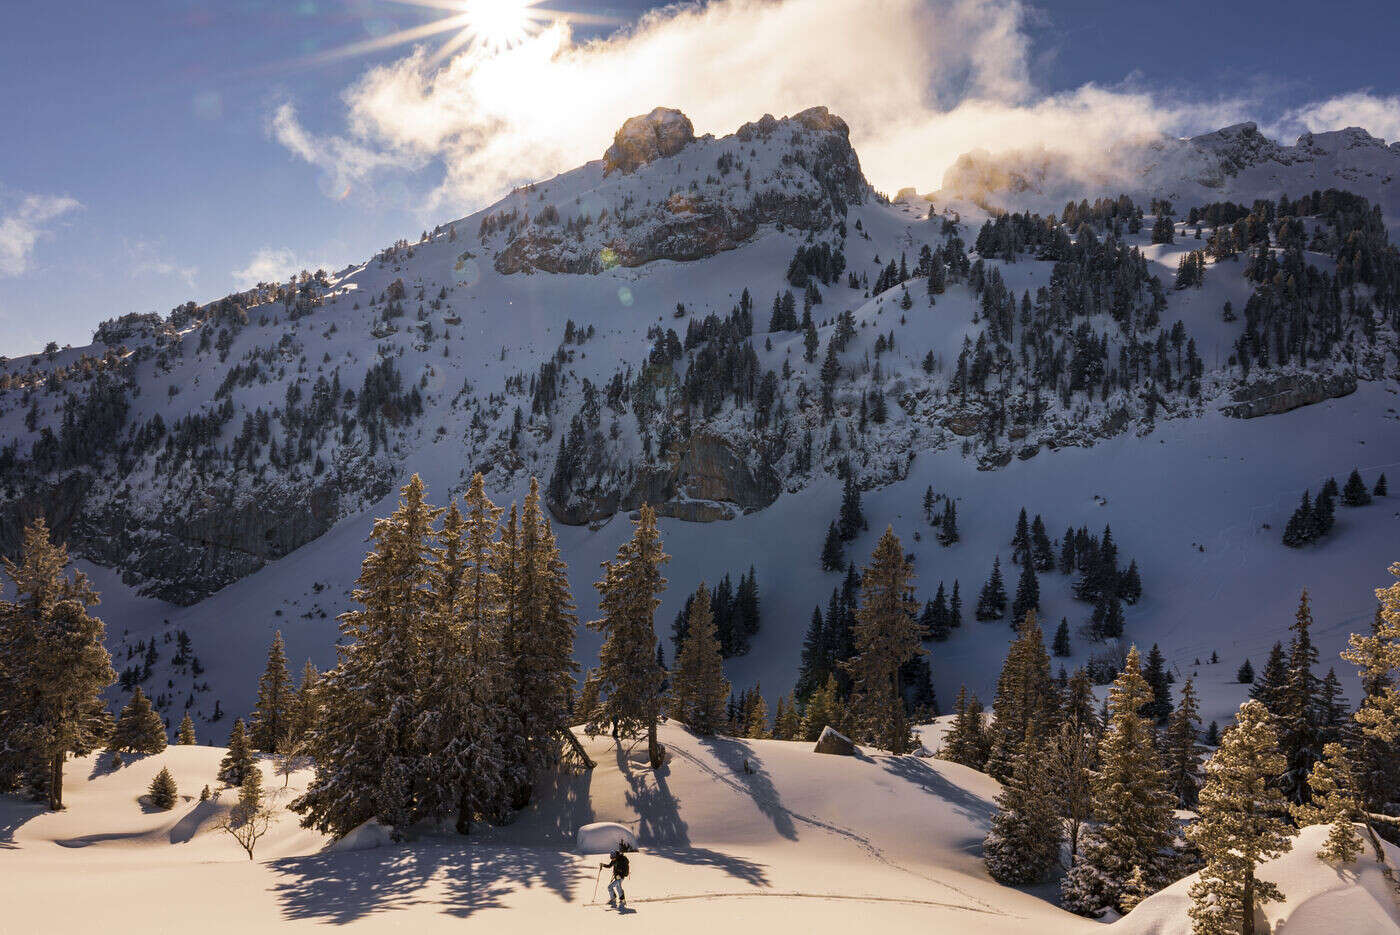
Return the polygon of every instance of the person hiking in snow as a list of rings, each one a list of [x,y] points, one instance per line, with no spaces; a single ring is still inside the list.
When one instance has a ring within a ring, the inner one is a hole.
[[[623,880],[629,875],[629,862],[625,854],[625,846],[620,842],[618,847],[610,855],[610,861],[605,864],[599,864],[601,869],[613,869],[613,875],[608,890],[610,898],[608,904],[620,907],[625,904],[625,893],[623,889]]]

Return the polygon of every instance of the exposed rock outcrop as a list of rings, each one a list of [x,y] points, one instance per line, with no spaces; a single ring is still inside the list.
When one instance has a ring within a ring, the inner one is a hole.
[[[1232,395],[1235,403],[1222,407],[1222,411],[1229,416],[1246,419],[1283,413],[1300,407],[1351,394],[1358,388],[1355,376],[1346,373],[1334,374],[1322,374],[1303,372],[1255,381],[1234,391]]]
[[[680,110],[658,107],[648,114],[629,118],[615,134],[613,145],[604,154],[605,175],[617,171],[627,173],[658,159],[675,155],[695,140],[693,124]]]
[[[764,454],[756,449],[740,450],[733,440],[714,434],[697,432],[669,463],[644,466],[631,475],[630,483],[602,489],[573,491],[565,502],[550,494],[546,502],[555,519],[568,525],[582,525],[651,504],[659,514],[693,522],[710,522],[734,518],[740,512],[749,512],[769,506],[781,492],[781,481]]]

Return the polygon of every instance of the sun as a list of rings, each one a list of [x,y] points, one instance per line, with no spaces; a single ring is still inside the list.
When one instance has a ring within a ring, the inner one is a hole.
[[[497,51],[509,48],[525,40],[537,22],[532,8],[539,0],[467,0],[462,11],[467,23],[465,32],[469,33],[469,41],[490,51]]]

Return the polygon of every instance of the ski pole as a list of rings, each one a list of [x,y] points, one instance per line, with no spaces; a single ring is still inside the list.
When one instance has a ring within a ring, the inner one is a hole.
[[[597,894],[597,890],[600,883],[602,866],[599,866],[598,873],[595,879],[595,888],[592,899],[590,904],[596,903]]]

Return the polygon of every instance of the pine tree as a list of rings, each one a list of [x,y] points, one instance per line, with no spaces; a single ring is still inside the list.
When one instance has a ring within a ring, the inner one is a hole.
[[[1109,723],[1100,744],[1101,765],[1092,778],[1094,814],[1099,823],[1087,836],[1079,860],[1070,870],[1062,883],[1062,905],[1071,911],[1096,917],[1109,907],[1122,911],[1125,888],[1138,868],[1153,888],[1163,880],[1167,867],[1167,851],[1174,833],[1174,800],[1156,750],[1155,734],[1149,721],[1138,713],[1153,695],[1142,673],[1137,647],[1130,649],[1124,668],[1108,691]]]
[[[1276,707],[1269,708],[1277,719],[1280,751],[1288,764],[1280,779],[1282,792],[1292,804],[1305,804],[1309,799],[1308,777],[1313,766],[1322,755],[1322,730],[1321,683],[1311,671],[1319,656],[1310,636],[1312,621],[1308,594],[1304,589],[1291,631],[1295,634],[1290,643],[1284,680],[1273,697]]]
[[[708,589],[702,581],[691,603],[685,640],[677,656],[669,707],[672,716],[700,735],[713,734],[721,725],[725,700],[731,692],[731,686],[725,677],[718,638],[716,634]]]
[[[814,691],[807,703],[802,720],[801,739],[806,742],[815,742],[826,726],[843,733],[847,728],[847,718],[845,708],[839,690],[836,676],[832,672],[821,687]]]
[[[907,753],[910,748],[910,731],[900,690],[899,671],[907,661],[923,653],[914,616],[916,605],[910,591],[913,573],[904,555],[902,545],[890,526],[877,543],[871,562],[862,575],[860,600],[853,632],[856,654],[846,665],[853,682],[852,706],[854,718],[862,736],[895,754]]]
[[[275,754],[279,752],[279,745],[285,745],[290,728],[294,695],[285,655],[282,636],[279,629],[275,634],[269,650],[265,670],[260,679],[256,705],[252,715],[249,734],[253,747],[264,752]]]
[[[950,628],[955,629],[960,628],[962,623],[962,601],[960,595],[960,588],[959,581],[955,579],[952,592],[949,603],[949,624]]]
[[[425,501],[423,483],[415,474],[401,490],[399,506],[390,517],[376,520],[371,535],[371,550],[364,560],[352,597],[360,607],[342,615],[338,664],[320,678],[317,691],[324,713],[312,735],[316,775],[304,794],[292,802],[289,808],[302,814],[302,824],[339,837],[372,818],[398,830],[414,821],[414,768],[419,764],[412,723],[416,714],[415,693],[422,681],[423,635],[437,608],[431,585],[432,523],[438,512]]]
[[[1014,601],[1012,607],[1012,620],[1018,620],[1023,619],[1026,613],[1039,610],[1039,587],[1034,562],[1026,561],[1023,565]]]
[[[1329,743],[1325,746],[1323,759],[1316,764],[1309,781],[1311,792],[1310,805],[1292,805],[1289,812],[1300,827],[1317,824],[1330,824],[1329,836],[1317,857],[1339,864],[1353,863],[1362,849],[1362,841],[1355,827],[1356,823],[1365,820],[1353,765],[1344,746],[1338,743]]]
[[[414,812],[435,820],[454,816],[457,833],[467,834],[477,817],[491,818],[502,813],[510,795],[528,787],[524,753],[516,748],[515,772],[508,775],[507,733],[518,744],[526,741],[507,729],[505,634],[508,614],[514,614],[514,594],[508,600],[505,579],[516,573],[518,528],[507,531],[507,542],[497,540],[502,510],[487,498],[481,473],[474,475],[459,511],[455,501],[448,506],[429,561],[428,576],[432,604],[421,625],[423,640],[418,708],[409,728],[416,755],[409,772],[425,784]]]
[[[138,685],[128,703],[122,710],[118,718],[108,746],[109,750],[141,754],[161,753],[167,745],[164,723]]]
[[[1052,652],[1057,657],[1069,657],[1072,653],[1068,623],[1067,618],[1063,617],[1056,630],[1052,644]]]
[[[81,571],[67,576],[68,557],[65,547],[52,544],[45,521],[37,519],[23,530],[20,562],[3,560],[3,569],[16,588],[15,600],[0,602],[0,788],[22,781],[53,810],[63,809],[63,765],[69,753],[83,755],[98,747],[112,730],[112,720],[99,694],[117,679],[103,643],[104,623],[89,612],[99,597]]]
[[[802,730],[802,716],[793,697],[791,695],[784,697],[780,697],[774,719],[773,738],[778,740],[791,741],[798,739]]]
[[[829,526],[823,545],[821,556],[821,567],[828,571],[840,571],[844,566],[845,562],[843,542],[837,525],[834,520]]]
[[[600,619],[589,623],[589,627],[604,634],[598,669],[602,697],[597,720],[610,723],[615,735],[633,736],[645,730],[648,740],[649,761],[654,768],[661,765],[664,753],[655,734],[661,707],[661,675],[654,661],[656,639],[652,622],[666,584],[660,568],[669,558],[663,553],[654,511],[645,503],[641,508],[632,539],[619,548],[615,560],[603,563],[603,578],[598,582]]]
[[[1237,671],[1237,682],[1244,684],[1252,684],[1255,679],[1255,673],[1252,664],[1247,658]]]
[[[1049,749],[1051,773],[1060,795],[1060,810],[1069,844],[1071,865],[1077,858],[1082,831],[1093,816],[1093,768],[1098,758],[1098,746],[1102,725],[1097,714],[1091,680],[1082,666],[1066,681],[1058,730]]]
[[[1056,700],[1049,659],[1043,643],[1043,635],[1033,612],[1029,612],[1022,623],[1017,639],[1011,644],[998,680],[993,706],[990,752],[986,767],[988,774],[1001,781],[1010,776],[1013,758],[1028,732],[1038,725],[1040,730],[1047,730],[1055,710]]]
[[[320,719],[320,703],[318,697],[318,688],[320,674],[314,664],[308,659],[304,665],[302,677],[293,701],[289,729],[289,741],[294,749],[306,750],[310,743],[310,733]]]
[[[1363,480],[1357,470],[1353,469],[1345,485],[1342,489],[1341,498],[1344,505],[1355,507],[1368,505],[1372,499]]]
[[[1012,547],[1011,560],[1013,564],[1019,564],[1028,563],[1031,552],[1031,545],[1028,518],[1026,509],[1022,507],[1019,513],[1015,531],[1011,541]]]
[[[944,502],[944,510],[939,525],[938,542],[944,546],[949,546],[959,541],[960,537],[957,522],[956,507],[951,496],[947,496]]]
[[[1370,634],[1350,634],[1348,648],[1341,656],[1358,667],[1364,694],[1360,707],[1354,716],[1360,736],[1358,742],[1358,788],[1363,803],[1369,811],[1381,811],[1390,799],[1400,793],[1400,756],[1396,756],[1400,741],[1400,691],[1394,675],[1400,669],[1400,580],[1387,587],[1375,591],[1379,604]],[[1400,579],[1400,564],[1395,562],[1387,569],[1394,578]]]
[[[148,788],[148,794],[151,804],[155,807],[162,810],[171,810],[177,802],[178,789],[175,779],[165,766],[159,771],[154,778]]]
[[[848,472],[845,479],[838,521],[838,530],[843,541],[849,541],[855,538],[865,525],[865,521],[861,505],[861,495],[853,474]]]
[[[1000,620],[1006,613],[1006,595],[999,563],[999,556],[996,556],[988,581],[984,585],[980,593],[975,615],[979,621]]]
[[[754,690],[749,695],[742,713],[741,736],[754,739],[763,739],[768,736],[767,725],[767,706],[762,694],[761,683],[756,685]]]
[[[1201,765],[1204,749],[1198,742],[1200,727],[1197,698],[1192,680],[1188,679],[1182,687],[1181,696],[1169,720],[1164,739],[1164,754],[1168,769],[1169,786],[1175,794],[1178,806],[1187,809],[1195,808],[1201,782]]]
[[[194,724],[188,712],[186,712],[179,726],[177,740],[177,745],[194,745],[197,743]]]
[[[965,684],[960,689],[955,703],[953,722],[944,738],[940,753],[941,758],[981,771],[985,768],[988,752],[988,743],[984,722],[982,705],[975,694],[969,694]]]
[[[1158,646],[1154,644],[1148,655],[1147,663],[1144,669],[1143,674],[1152,690],[1152,700],[1148,702],[1140,713],[1160,725],[1165,725],[1172,711],[1172,703],[1170,693],[1170,686],[1164,658]]]
[[[1384,497],[1388,495],[1386,478],[1383,472],[1379,477],[1374,487],[1373,492],[1373,497]]]
[[[1288,677],[1288,669],[1285,652],[1282,642],[1276,642],[1272,648],[1262,673],[1255,682],[1250,692],[1251,698],[1260,701],[1275,717],[1280,716],[1282,712],[1280,696]]]
[[[1286,803],[1272,781],[1285,767],[1284,757],[1278,752],[1272,717],[1263,704],[1252,699],[1240,707],[1236,726],[1225,733],[1220,748],[1206,765],[1207,779],[1199,797],[1199,820],[1187,829],[1187,838],[1199,849],[1206,863],[1190,890],[1192,904],[1188,911],[1195,935],[1254,935],[1255,906],[1284,899],[1277,885],[1254,877],[1257,865],[1291,850],[1289,828],[1282,816]]]
[[[251,771],[256,771],[256,766],[242,719],[236,719],[229,736],[226,755],[222,758],[217,775],[218,780],[230,786],[241,786]]]
[[[989,874],[1004,885],[1025,885],[1040,882],[1057,865],[1062,835],[1062,825],[1058,812],[1060,800],[1052,772],[1047,768],[1044,746],[1033,729],[1026,734],[1013,759],[1012,774],[1004,784],[996,800],[997,812],[992,816],[990,829],[983,843],[984,857]]]
[[[514,612],[508,615],[504,646],[509,667],[506,692],[508,751],[507,771],[512,783],[512,805],[523,808],[542,773],[560,761],[564,743],[570,743],[568,700],[578,666],[571,660],[577,619],[567,574],[552,527],[541,506],[538,480],[532,477],[520,523],[518,559],[512,564],[505,555],[509,551],[503,538],[501,565],[517,568],[508,587]]]
[[[1045,572],[1052,571],[1055,566],[1055,558],[1052,545],[1048,536],[1044,522],[1041,516],[1037,514],[1032,522],[1031,531],[1032,558],[1037,572]]]

